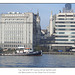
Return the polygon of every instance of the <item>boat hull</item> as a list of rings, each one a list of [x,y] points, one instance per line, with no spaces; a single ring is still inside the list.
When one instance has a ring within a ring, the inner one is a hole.
[[[0,56],[42,56],[42,51],[35,51],[37,52],[26,53],[22,53],[10,54],[0,54]]]

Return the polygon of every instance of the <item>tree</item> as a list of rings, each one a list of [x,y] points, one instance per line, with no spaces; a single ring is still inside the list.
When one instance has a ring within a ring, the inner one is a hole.
[[[39,45],[34,48],[35,51],[38,51],[42,50],[44,52],[48,52],[49,50],[47,49],[50,49],[46,46],[39,46]]]
[[[0,46],[0,53],[4,52],[3,51],[3,50]]]
[[[57,49],[53,49],[53,52],[58,52],[58,50]]]

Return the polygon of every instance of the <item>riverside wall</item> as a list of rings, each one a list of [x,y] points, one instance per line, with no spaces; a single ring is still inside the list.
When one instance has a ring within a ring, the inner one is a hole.
[[[75,55],[75,52],[43,52],[43,54],[47,54],[56,55]]]

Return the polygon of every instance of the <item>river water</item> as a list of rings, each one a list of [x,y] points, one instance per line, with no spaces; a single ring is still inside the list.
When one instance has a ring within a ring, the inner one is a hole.
[[[12,67],[17,68],[23,68],[21,67],[26,68],[39,68],[37,67],[44,68],[42,67],[47,68],[75,68],[75,55],[56,55],[44,54],[41,56],[0,56],[0,67],[9,68],[14,68]]]

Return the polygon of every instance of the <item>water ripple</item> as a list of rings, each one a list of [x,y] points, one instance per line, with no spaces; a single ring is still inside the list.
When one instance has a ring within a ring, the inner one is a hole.
[[[73,55],[53,55],[47,54],[43,54],[43,56],[0,56],[0,67],[12,67],[10,68],[15,67],[31,67],[29,68],[36,67],[43,67],[56,68],[75,68],[75,56]]]

